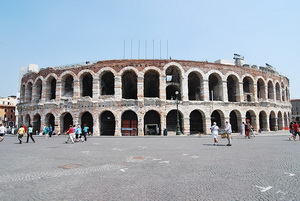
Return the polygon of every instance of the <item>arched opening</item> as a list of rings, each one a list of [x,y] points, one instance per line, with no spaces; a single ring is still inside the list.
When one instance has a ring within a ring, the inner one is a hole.
[[[93,133],[93,117],[91,113],[87,112],[86,112],[82,114],[81,119],[81,127],[84,128],[86,126],[90,127],[89,128],[89,132],[92,133]]]
[[[234,133],[237,133],[239,131],[238,126],[238,119],[237,115],[235,111],[231,111],[229,117],[230,117],[230,121],[229,121],[231,125],[232,129],[233,134]]]
[[[257,84],[257,98],[260,99],[265,99],[265,84],[263,80],[262,79],[258,79]]]
[[[286,100],[285,95],[285,88],[283,83],[281,83],[281,89],[282,99],[280,100],[285,101]]]
[[[217,126],[220,127],[224,125],[224,123],[222,123],[222,120],[221,115],[219,111],[215,110],[211,115],[211,124],[212,126],[213,122],[216,122]]]
[[[174,133],[176,132],[177,124],[177,110],[170,110],[172,111],[168,112],[167,117],[167,131],[170,132],[174,132]],[[182,115],[180,111],[178,111],[178,115],[180,131],[182,131]]]
[[[122,76],[122,98],[127,99],[137,99],[137,76],[135,72],[133,71],[126,71]]]
[[[178,86],[174,85],[169,85],[166,89],[166,96],[167,100],[176,100],[176,96],[178,99],[179,100],[181,100],[181,96],[180,89],[179,90]],[[176,95],[176,91],[178,91],[178,95]]]
[[[188,92],[189,100],[203,100],[203,94],[201,86],[201,80],[202,80],[198,74],[194,72],[193,72],[189,74],[188,79]]]
[[[267,131],[267,114],[263,111],[262,110],[259,114],[259,127],[260,131]]]
[[[228,101],[231,102],[236,102],[237,100],[238,90],[239,92],[238,79],[236,77],[231,75],[227,79],[227,89]]]
[[[219,101],[223,100],[222,85],[222,81],[219,75],[215,74],[211,74],[209,77],[209,97],[211,101]]]
[[[144,76],[144,97],[159,97],[159,75],[156,71],[152,70],[150,70],[146,72]]]
[[[33,125],[32,123],[33,129],[33,133],[37,133],[35,132],[40,133],[41,131],[41,116],[39,114],[35,114],[37,115],[34,115],[33,120]]]
[[[276,100],[279,101],[280,101],[280,88],[279,83],[276,83],[275,87],[276,85]]]
[[[73,118],[71,114],[70,113],[66,113],[62,115],[62,127],[61,125],[62,129],[62,132],[65,132],[69,129],[70,125],[74,125],[73,122]]]
[[[245,77],[243,80],[243,87],[244,97],[244,101],[251,102],[253,98],[253,90],[254,92],[253,88],[254,84],[252,79],[249,77]]]
[[[137,136],[138,134],[138,127],[137,116],[135,112],[128,110],[129,111],[125,111],[122,115],[121,131],[122,135],[123,136]]]
[[[114,74],[111,72],[106,72],[102,75],[101,80],[101,95],[114,95],[115,93],[114,89],[115,87],[115,81]]]
[[[272,82],[270,80],[268,83],[268,99],[273,100],[274,100],[274,87]]]
[[[269,129],[272,131],[276,131],[277,130],[276,127],[276,118],[275,113],[276,112],[272,111],[269,116]]]
[[[197,110],[195,110],[190,113],[190,134],[195,134],[204,133],[204,125],[203,123],[204,115],[202,115],[202,113]]]
[[[47,126],[51,126],[52,127],[52,131],[55,131],[55,118],[53,114],[52,113],[48,113],[45,117],[45,122]]]
[[[100,123],[101,127],[100,128],[100,135],[110,136],[114,136],[115,134],[115,117],[113,113],[109,111],[106,111],[101,114]]]
[[[69,75],[65,76],[62,80],[62,85],[63,91],[62,93],[64,97],[73,97],[74,91],[74,80],[73,76]]]
[[[277,120],[278,130],[283,130],[283,121],[282,114],[279,110]]]
[[[36,83],[36,100],[38,100],[38,101],[42,99],[42,83],[41,79],[38,79]]]
[[[144,134],[147,135],[160,135],[161,133],[161,126],[160,117],[159,113],[153,110],[151,110],[147,112],[144,117]]]
[[[81,83],[82,89],[81,87],[82,91],[82,97],[86,97],[85,96],[89,97],[93,97],[93,78],[91,74],[90,73],[86,73],[83,77]]]

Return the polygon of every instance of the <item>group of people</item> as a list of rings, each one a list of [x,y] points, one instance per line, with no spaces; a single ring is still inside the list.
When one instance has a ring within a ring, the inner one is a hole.
[[[213,122],[213,125],[211,127],[212,137],[214,140],[214,145],[218,145],[218,136],[220,128],[217,126],[216,122]],[[232,146],[231,141],[231,136],[232,130],[231,125],[227,120],[226,122],[225,128],[224,130],[224,134],[226,134],[226,137],[228,141],[227,146]]]
[[[49,136],[50,138],[53,134],[53,127],[50,125],[45,125],[43,131],[43,132],[46,136],[47,138]]]
[[[31,139],[35,144],[35,141],[33,137],[33,127],[31,124],[28,126],[28,130],[26,126],[27,125],[21,126],[20,127],[18,130],[18,136],[19,144],[22,144],[22,139],[25,134],[27,134],[27,139],[26,143],[30,142],[29,141],[29,138],[31,138]]]
[[[254,129],[252,125],[248,122],[247,123],[243,122],[242,121],[241,128],[241,135],[245,137],[246,138],[250,139],[251,134],[254,138],[255,136]]]
[[[87,141],[87,137],[86,137],[89,131],[89,127],[86,125],[85,124],[83,128],[82,129],[80,125],[77,126],[77,127],[74,125],[70,125],[70,126],[67,132],[65,133],[68,134],[68,137],[66,142],[64,143],[68,143],[70,141],[74,144],[76,142],[80,142],[78,141],[84,142],[82,141]]]
[[[213,140],[214,138],[214,145],[218,145],[218,137],[219,133],[221,133],[226,137],[228,141],[227,146],[231,146],[232,145],[231,142],[232,136],[231,138],[232,129],[231,125],[227,120],[224,129],[221,129],[217,126],[216,122],[213,122],[213,124],[210,129],[211,129],[212,135]],[[242,122],[241,127],[241,135],[246,137],[245,138],[251,139],[250,138],[251,134],[252,135],[255,137],[253,126],[248,122],[246,123]],[[300,131],[299,134],[300,136]],[[222,130],[222,132],[220,131]]]
[[[295,142],[296,140],[297,135],[299,135],[299,142],[300,140],[300,128],[298,123],[296,122],[291,122],[289,128],[289,132],[290,130],[291,136],[290,135],[289,140],[293,139]]]

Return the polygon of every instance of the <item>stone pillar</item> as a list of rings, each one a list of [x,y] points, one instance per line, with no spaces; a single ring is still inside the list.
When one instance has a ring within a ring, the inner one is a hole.
[[[92,88],[93,92],[93,100],[97,101],[99,99],[100,95],[100,83],[99,78],[94,78],[93,81],[93,90]]]
[[[183,119],[183,129],[182,133],[185,135],[190,135],[190,120],[189,115],[184,115],[185,117]]]
[[[253,84],[253,98],[252,102],[258,102],[257,93],[257,84]]]
[[[211,125],[211,119],[212,118],[208,117],[206,118],[205,119],[205,126],[204,130],[205,134],[211,134],[211,129],[210,131]]]
[[[182,78],[181,92],[182,96],[182,101],[189,101],[188,98],[188,79],[184,78]]]
[[[62,133],[62,129],[64,128],[61,127],[60,118],[58,115],[58,113],[55,113],[53,114],[55,118],[54,117],[54,122],[55,126],[54,124],[55,129],[54,130],[57,134],[61,134]]]
[[[167,119],[166,121],[167,115],[163,112],[161,112],[160,115],[160,119],[161,133],[162,137],[164,135],[164,131],[167,127]]]
[[[137,98],[139,101],[143,101],[144,99],[144,77],[137,77]]]
[[[159,82],[159,87],[160,99],[162,100],[166,100],[166,77],[164,77],[160,76],[159,79],[160,77]]]
[[[245,102],[244,94],[243,89],[243,82],[239,82],[238,85],[239,89],[237,93],[238,93],[237,96],[237,102]]]
[[[137,116],[138,120],[138,136],[144,136],[144,119],[143,121],[144,114],[143,114],[139,112],[138,112]]]
[[[121,119],[122,121],[121,116],[121,111],[117,113],[116,112],[115,121],[115,136],[122,136],[121,131]]]
[[[61,80],[57,80],[56,85],[56,99],[54,100],[58,101],[61,100],[62,94],[62,84]]]
[[[120,100],[122,99],[122,81],[121,76],[115,76],[115,89],[114,87],[115,95],[115,100],[121,101]]]
[[[222,90],[223,88],[222,93],[224,94],[220,94],[222,97],[223,102],[228,102],[228,92],[227,85],[227,81],[222,81]]]
[[[48,98],[49,93],[48,95],[49,87],[47,85],[47,81],[44,81],[42,85],[42,97],[41,101],[42,103],[46,102],[46,101]]]
[[[209,98],[210,94],[209,96],[210,93],[209,88],[209,80],[203,80],[203,100],[206,101],[210,101]]]
[[[100,136],[100,128],[99,124],[98,115],[99,114],[95,113],[93,115],[93,135],[98,136]]]
[[[81,92],[80,87],[80,80],[76,79],[74,79],[74,84],[73,95],[73,99],[78,100],[76,99],[80,98],[81,95],[80,92],[81,94],[80,90]]]

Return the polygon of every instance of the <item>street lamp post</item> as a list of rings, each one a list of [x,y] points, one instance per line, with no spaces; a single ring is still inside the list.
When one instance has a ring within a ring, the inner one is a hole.
[[[177,120],[176,131],[176,135],[182,135],[182,132],[180,131],[179,116],[178,104],[179,102],[178,98],[179,92],[177,91],[175,92],[176,96],[176,103],[177,111],[176,109],[177,115]]]

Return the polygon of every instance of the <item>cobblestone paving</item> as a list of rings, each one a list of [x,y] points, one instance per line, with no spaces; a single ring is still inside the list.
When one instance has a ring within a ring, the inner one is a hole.
[[[18,144],[17,136],[5,136],[4,141],[0,143],[1,158],[0,187],[0,201],[27,200],[58,200],[75,201],[84,200],[117,201],[121,200],[136,201],[165,201],[226,200],[300,200],[300,187],[299,183],[300,175],[300,141],[288,141],[289,133],[280,131],[266,134],[261,134],[251,139],[245,139],[238,135],[233,136],[233,147],[226,147],[226,139],[220,139],[219,146],[213,146],[211,136],[196,136],[150,137],[90,137],[87,142],[71,144],[63,144],[67,136],[57,136],[47,139],[41,136],[36,136],[36,143],[28,143]]]

